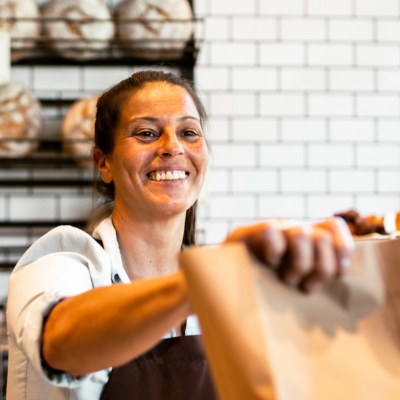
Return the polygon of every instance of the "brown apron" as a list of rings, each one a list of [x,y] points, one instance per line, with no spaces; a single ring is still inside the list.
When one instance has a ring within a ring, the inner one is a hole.
[[[217,400],[217,398],[209,372],[202,345],[200,335],[194,336],[181,336],[163,340],[153,348],[141,356],[120,367],[112,369],[109,380],[102,393],[101,400],[159,400]]]

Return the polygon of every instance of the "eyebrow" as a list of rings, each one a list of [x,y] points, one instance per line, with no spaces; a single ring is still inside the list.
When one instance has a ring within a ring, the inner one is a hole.
[[[131,124],[135,122],[135,121],[144,120],[151,122],[156,122],[160,119],[159,118],[148,116],[142,116],[144,117],[139,117],[131,119],[129,122],[129,124]],[[190,116],[183,116],[177,119],[179,120],[177,121],[182,122],[189,119],[190,119],[194,120],[200,123],[200,121],[198,118]]]

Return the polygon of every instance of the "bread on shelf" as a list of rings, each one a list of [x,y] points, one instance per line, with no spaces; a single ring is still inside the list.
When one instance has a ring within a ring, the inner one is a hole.
[[[114,24],[112,20],[111,12],[103,0],[50,0],[42,7],[42,13],[45,37],[48,39],[50,47],[63,57],[78,60],[85,60],[98,57],[100,53],[108,49],[114,36]]]
[[[9,30],[12,42],[11,59],[14,62],[24,58],[32,48],[36,46],[36,41],[40,36],[41,29],[40,16],[40,12],[36,0],[0,0],[0,29]]]
[[[30,155],[37,149],[39,143],[40,135],[43,123],[43,111],[40,103],[28,88],[21,84],[16,82],[12,82],[4,85],[0,85],[0,157],[18,157]]]
[[[91,153],[94,143],[94,127],[98,95],[96,94],[78,100],[74,102],[67,112],[63,120],[62,127],[62,131],[63,151],[72,157],[78,165],[84,168],[90,168],[94,165],[91,159]]]
[[[149,60],[166,59],[172,58],[181,54],[188,41],[190,40],[194,32],[193,15],[191,7],[187,0],[125,0],[118,4],[115,10],[115,16],[117,37],[121,50],[127,54]]]

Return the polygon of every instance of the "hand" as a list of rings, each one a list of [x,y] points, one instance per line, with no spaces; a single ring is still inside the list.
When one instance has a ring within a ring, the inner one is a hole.
[[[236,229],[227,236],[225,242],[243,241],[256,257],[269,266],[275,269],[282,280],[291,286],[296,287],[306,292],[313,292],[321,289],[334,278],[339,276],[349,267],[354,245],[351,233],[342,218],[333,218],[312,224],[297,224],[282,220],[269,220]]]

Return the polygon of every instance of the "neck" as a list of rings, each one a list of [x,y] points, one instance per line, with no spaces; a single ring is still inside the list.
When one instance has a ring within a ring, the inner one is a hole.
[[[116,230],[123,263],[126,271],[131,280],[149,278],[169,274],[177,271],[178,267],[178,256],[181,249],[185,219],[185,213],[180,215],[157,221],[146,221],[134,216],[127,218],[114,211],[112,217],[113,223]]]

